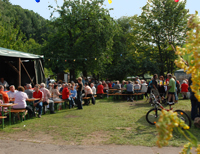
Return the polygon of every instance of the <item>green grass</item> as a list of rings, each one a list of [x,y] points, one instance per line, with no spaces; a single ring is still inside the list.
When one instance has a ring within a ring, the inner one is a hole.
[[[83,110],[70,109],[62,110],[53,115],[48,114],[44,115],[40,119],[38,118],[31,119],[11,126],[6,126],[5,130],[0,130],[1,136],[8,137],[12,138],[12,134],[15,136],[19,135],[19,139],[22,134],[26,134],[26,138],[31,139],[35,137],[38,138],[39,133],[39,139],[44,139],[44,141],[46,136],[52,137],[46,139],[46,143],[65,144],[107,144],[132,145],[155,146],[157,133],[155,126],[149,125],[146,121],[145,116],[149,109],[152,108],[150,104],[144,100],[135,102],[117,101],[113,102],[110,98],[96,101],[96,105],[84,106]],[[188,141],[183,137],[177,133],[174,133],[174,137],[169,143],[169,145],[174,146],[181,146]],[[181,109],[185,111],[190,115],[190,110],[191,106],[189,100],[180,100],[178,104],[174,105],[174,109]],[[200,131],[193,126],[190,130],[197,138],[200,142]]]

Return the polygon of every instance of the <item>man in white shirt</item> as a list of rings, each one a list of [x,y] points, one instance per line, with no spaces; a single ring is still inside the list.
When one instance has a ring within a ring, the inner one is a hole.
[[[3,77],[1,78],[0,79],[0,85],[3,85],[6,90],[9,86],[9,84],[5,81]]]
[[[10,86],[10,91],[7,93],[9,98],[10,99],[16,98],[15,97],[15,93],[16,95],[17,90],[15,90],[15,86],[13,85]],[[13,103],[15,102],[10,102]]]
[[[93,83],[90,84],[93,94],[94,95],[96,95],[96,89]]]

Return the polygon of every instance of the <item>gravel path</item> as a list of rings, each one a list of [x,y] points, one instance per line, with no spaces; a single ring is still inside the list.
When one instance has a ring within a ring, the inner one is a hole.
[[[0,140],[0,154],[24,154],[22,153],[31,154],[159,154],[178,154],[182,147],[166,147],[162,148],[154,147],[134,146],[130,146],[110,145],[88,146],[73,146],[69,145],[63,146],[47,144],[39,143],[26,142],[22,141],[4,140]]]

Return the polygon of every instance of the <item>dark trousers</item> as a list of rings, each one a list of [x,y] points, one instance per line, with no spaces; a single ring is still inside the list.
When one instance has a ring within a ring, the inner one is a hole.
[[[196,117],[200,116],[200,102],[199,102],[196,100],[191,100],[191,118],[193,121]]]
[[[77,92],[77,103],[78,109],[83,109],[82,104],[82,92]]]
[[[89,105],[91,103],[89,101],[91,100],[89,99],[85,100],[84,100],[86,105]],[[94,95],[90,94],[87,94],[86,98],[87,97],[92,97]]]
[[[130,99],[131,98],[132,100],[132,96],[131,95],[127,95],[127,99]],[[127,90],[127,94],[133,94],[133,90],[132,92],[128,92]]]

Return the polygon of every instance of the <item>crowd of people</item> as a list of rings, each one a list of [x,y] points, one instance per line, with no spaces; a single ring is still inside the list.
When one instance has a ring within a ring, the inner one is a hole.
[[[51,114],[55,114],[54,107],[54,102],[63,101],[69,101],[69,108],[77,107],[79,110],[83,109],[82,102],[82,97],[88,97],[92,99],[95,103],[95,98],[93,97],[97,94],[101,99],[103,94],[108,94],[110,89],[113,89],[113,93],[131,94],[138,93],[144,93],[145,97],[148,98],[148,93],[153,93],[156,97],[165,98],[167,95],[167,102],[177,102],[179,93],[181,93],[184,99],[188,99],[188,94],[189,92],[192,104],[192,111],[191,116],[193,120],[198,114],[199,116],[199,111],[196,110],[200,107],[196,105],[198,101],[196,100],[194,95],[189,88],[191,84],[191,80],[188,81],[187,79],[183,80],[182,84],[177,80],[175,76],[168,74],[166,79],[162,76],[158,77],[156,73],[151,80],[147,82],[145,80],[141,80],[137,76],[134,81],[127,81],[123,80],[121,83],[118,81],[110,81],[106,80],[98,81],[94,79],[87,79],[83,77],[79,77],[76,82],[67,83],[62,81],[51,83],[49,79],[46,86],[44,82],[39,85],[35,85],[33,89],[31,84],[27,84],[23,86],[19,86],[16,91],[14,85],[9,86],[7,82],[2,77],[0,80],[0,94],[2,95],[4,103],[18,103],[12,109],[27,109],[28,113],[32,114],[32,107],[26,103],[29,98],[37,98],[33,105],[34,107],[38,108],[38,117],[40,118],[42,114],[43,109],[46,105],[49,109]],[[133,101],[132,95],[128,95],[124,98],[128,101]],[[88,99],[84,99],[84,104],[88,105],[91,101]],[[60,102],[58,110],[62,110],[62,104]],[[9,88],[9,92],[5,92],[5,88]]]

